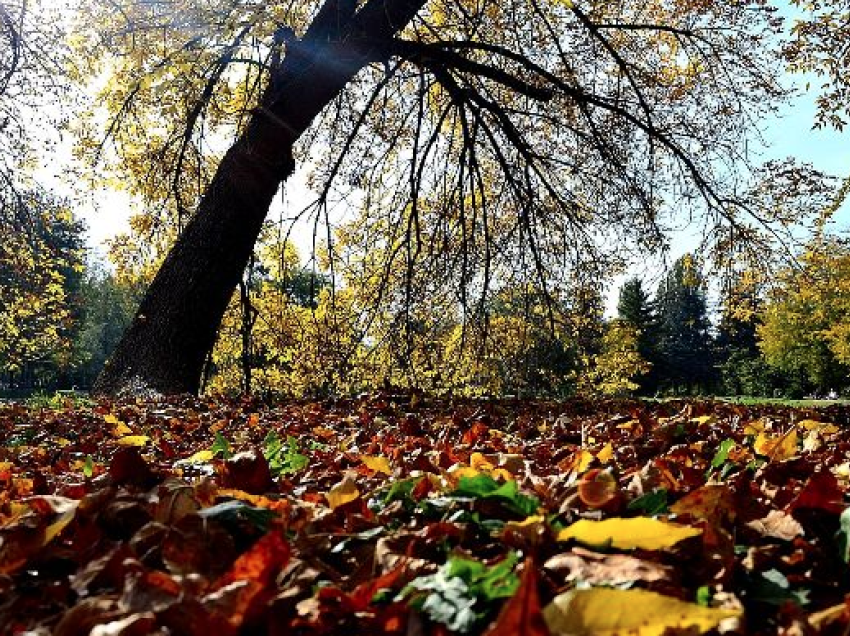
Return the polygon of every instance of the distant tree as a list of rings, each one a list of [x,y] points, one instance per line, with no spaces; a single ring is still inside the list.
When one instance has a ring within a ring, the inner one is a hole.
[[[636,328],[631,324],[623,320],[613,320],[606,325],[599,353],[594,355],[588,369],[577,377],[577,390],[580,394],[613,396],[630,394],[641,387],[638,380],[650,370],[651,366],[639,352],[639,336]]]
[[[709,390],[714,379],[710,323],[707,312],[705,282],[693,255],[687,254],[678,259],[667,273],[658,290],[655,301],[658,313],[659,329],[659,372],[662,389],[678,392],[692,392]]]
[[[71,380],[65,382],[85,389],[91,386],[132,318],[143,289],[139,282],[120,278],[97,262],[93,262],[87,268],[80,284],[78,307],[79,311],[78,326],[75,330],[73,342],[73,354],[71,367],[65,374]]]
[[[819,236],[813,239],[799,259],[799,265],[781,272],[778,284],[769,297],[763,315],[763,324],[758,327],[759,346],[770,364],[786,373],[803,373],[814,387],[820,392],[847,386],[850,367],[850,241],[840,238]]]
[[[67,207],[42,191],[17,193],[28,219],[25,225],[0,221],[0,372],[5,373],[9,382],[32,384],[50,382],[70,363],[72,331],[77,318],[75,309],[82,268],[82,226],[75,220]]]
[[[656,368],[658,362],[659,348],[659,326],[654,304],[648,292],[644,290],[642,281],[638,278],[632,278],[624,283],[620,290],[617,310],[619,319],[631,326],[635,331],[637,342],[637,350],[643,360],[652,367],[637,380],[640,392],[645,393],[653,393],[658,387],[658,378]]]

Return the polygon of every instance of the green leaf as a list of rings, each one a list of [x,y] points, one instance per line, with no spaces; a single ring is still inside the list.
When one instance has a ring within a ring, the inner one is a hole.
[[[698,588],[696,596],[696,603],[701,606],[706,607],[710,607],[713,598],[713,594],[712,590],[710,586],[702,586]]]
[[[753,600],[774,605],[781,605],[790,600],[799,605],[806,605],[809,601],[808,597],[809,589],[792,590],[789,580],[775,568],[761,573],[756,574],[748,587],[748,595]]]
[[[309,464],[309,458],[300,453],[298,441],[294,436],[287,436],[285,444],[274,429],[271,429],[264,439],[264,455],[269,464],[269,468],[274,476],[286,473],[293,473],[305,469]]]
[[[217,432],[213,443],[210,449],[214,456],[220,454],[223,459],[228,459],[233,456],[233,452],[229,443],[220,432]]]
[[[718,468],[725,464],[728,459],[729,453],[736,443],[734,439],[725,439],[720,445],[711,462],[711,466],[714,468]]]
[[[83,474],[86,479],[90,479],[93,475],[94,465],[93,459],[91,455],[87,455],[83,467]]]
[[[268,530],[275,515],[274,511],[264,508],[254,507],[242,501],[232,500],[198,511],[198,515],[204,518],[213,518],[226,525],[245,521],[264,532]]]
[[[424,477],[419,476],[408,478],[393,482],[381,500],[381,505],[386,506],[395,501],[401,501],[406,507],[415,506],[416,502],[412,501],[411,494]]]
[[[668,509],[668,492],[665,488],[660,488],[635,499],[628,504],[627,509],[633,511],[641,511],[648,515],[653,515],[665,513]]]
[[[846,563],[850,563],[850,508],[846,508],[841,514],[839,520],[839,529],[836,534],[836,538],[838,543],[842,560]]]
[[[535,497],[525,495],[520,492],[516,481],[510,480],[500,484],[489,475],[482,473],[472,477],[460,477],[458,487],[449,495],[455,497],[467,497],[490,500],[497,500],[508,510],[525,518],[536,513],[540,506],[539,500]]]
[[[459,557],[452,557],[435,574],[419,577],[406,586],[399,597],[411,599],[410,605],[426,614],[431,620],[444,624],[452,631],[467,633],[483,625],[492,614],[499,601],[514,596],[519,586],[519,579],[513,571],[518,560],[516,553],[511,553],[502,561],[492,566],[488,566],[478,561]]]

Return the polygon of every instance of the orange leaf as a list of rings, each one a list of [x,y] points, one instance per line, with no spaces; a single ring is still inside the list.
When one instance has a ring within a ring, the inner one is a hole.
[[[552,636],[544,620],[539,599],[537,576],[537,569],[532,559],[527,557],[524,567],[519,587],[513,597],[506,602],[497,620],[491,629],[486,632],[486,636]]]
[[[281,532],[273,530],[262,537],[246,552],[235,561],[229,571],[222,576],[215,584],[213,589],[220,589],[232,583],[239,581],[251,581],[266,586],[270,584],[275,576],[289,561],[290,549]]]

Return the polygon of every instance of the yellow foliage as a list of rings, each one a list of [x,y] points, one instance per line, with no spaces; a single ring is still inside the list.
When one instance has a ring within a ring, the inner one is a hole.
[[[578,636],[582,635],[611,636],[618,634],[632,634],[638,636],[659,636],[672,633],[704,633],[717,627],[721,621],[742,616],[742,610],[733,610],[709,608],[645,590],[637,589],[625,590],[602,588],[572,590],[556,597],[543,611],[545,621],[553,636]]]

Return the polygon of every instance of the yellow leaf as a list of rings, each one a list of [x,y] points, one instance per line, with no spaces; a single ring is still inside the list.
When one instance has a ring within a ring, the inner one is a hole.
[[[116,425],[120,423],[120,421],[115,415],[110,413],[103,416],[104,423],[105,422],[109,424]]]
[[[593,454],[586,450],[582,450],[575,456],[573,470],[577,473],[584,473],[595,458]]]
[[[753,446],[754,451],[759,454],[767,457],[771,460],[783,461],[797,455],[797,450],[798,436],[795,428],[791,428],[788,432],[780,436],[772,437],[764,433],[760,433]]]
[[[373,471],[383,473],[387,475],[392,475],[392,470],[388,461],[385,457],[377,456],[361,456],[361,460],[366,467]]]
[[[755,420],[746,424],[743,431],[745,435],[756,435],[764,432],[765,428],[765,423],[761,420]]]
[[[210,450],[202,450],[195,453],[189,457],[178,461],[177,464],[200,464],[207,463],[213,460],[215,454]]]
[[[448,469],[447,473],[450,476],[454,483],[458,483],[462,477],[470,478],[475,477],[480,474],[480,471],[470,467],[459,464],[457,464]]]
[[[491,462],[480,452],[473,452],[469,460],[470,467],[479,471],[492,471],[496,466]]]
[[[596,456],[599,461],[604,464],[610,462],[614,455],[612,444],[609,441],[605,446]]]
[[[830,435],[838,433],[840,429],[835,425],[830,423],[826,423],[808,419],[797,422],[797,426],[809,431],[816,431],[821,434],[826,435]]]
[[[112,429],[112,435],[117,438],[120,438],[129,435],[133,433],[132,429],[124,423],[120,422],[116,422],[115,426]]]
[[[691,422],[695,423],[699,425],[705,425],[717,423],[717,419],[715,415],[704,415],[700,416],[691,418]]]
[[[52,442],[57,445],[61,447],[64,447],[72,444],[71,440],[69,440],[65,438],[60,438],[56,437],[58,438],[53,438]]]
[[[353,480],[347,478],[332,487],[326,495],[330,508],[334,510],[339,507],[357,499],[362,495]]]
[[[510,521],[506,523],[506,526],[517,527],[522,527],[531,526],[537,524],[545,523],[545,517],[541,515],[532,515],[521,521]]]
[[[149,436],[143,435],[129,435],[116,440],[116,443],[122,446],[143,446],[147,444],[150,440]]]
[[[497,468],[489,472],[490,476],[496,480],[501,479],[505,481],[516,481],[515,476],[509,471],[503,468]]]
[[[45,496],[41,498],[49,501],[54,512],[57,516],[44,530],[44,545],[48,543],[56,536],[72,521],[75,516],[79,501],[58,496]]]
[[[657,550],[669,548],[681,541],[702,534],[701,529],[673,524],[646,517],[635,518],[612,518],[600,521],[580,520],[560,531],[557,537],[558,542],[574,539],[584,544],[594,546],[610,546],[621,549],[636,549]]]
[[[660,636],[667,633],[703,633],[717,627],[722,620],[741,616],[742,611],[738,610],[707,608],[653,592],[639,589],[623,590],[604,588],[573,590],[557,596],[542,612],[552,636],[593,634],[597,636],[612,636],[616,634],[629,634],[639,636]]]

